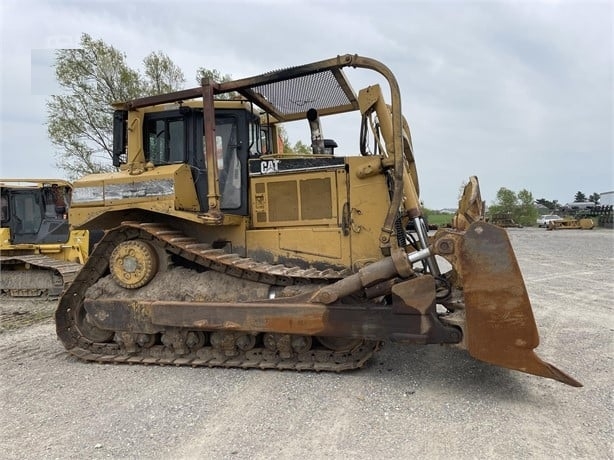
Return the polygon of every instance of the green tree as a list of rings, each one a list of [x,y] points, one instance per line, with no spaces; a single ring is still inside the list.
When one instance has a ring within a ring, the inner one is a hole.
[[[161,51],[151,53],[143,60],[146,92],[150,95],[162,94],[174,91],[184,86],[185,78],[181,69],[173,63],[171,59]]]
[[[294,145],[293,149],[291,150],[295,153],[302,154],[309,154],[313,153],[312,147],[306,144],[305,144],[300,140],[298,140]]]
[[[507,211],[512,212],[517,203],[518,198],[515,192],[504,187],[497,192],[497,199],[501,206]]]
[[[289,137],[286,130],[283,126],[280,126],[278,131],[283,143],[283,152],[286,153],[292,152],[293,150],[292,146],[290,142]]]
[[[57,149],[55,153],[57,166],[65,171],[70,179],[74,179],[86,174],[112,171],[112,122],[113,110],[111,104],[157,93],[163,91],[179,89],[183,82],[182,72],[162,52],[152,53],[144,59],[144,74],[129,67],[124,53],[100,40],[95,40],[87,34],[82,34],[79,49],[61,49],[56,52],[55,73],[62,90],[61,94],[51,96],[47,102],[47,129],[50,140]]]
[[[600,199],[600,194],[594,192],[594,193],[589,196],[588,201],[589,201],[597,205]]]
[[[540,198],[535,201],[536,203],[541,205],[552,211],[556,208],[556,200],[552,201],[547,200],[543,198]]]
[[[525,189],[523,189],[517,193],[518,204],[513,214],[513,215],[516,222],[524,226],[534,225],[538,216],[538,212],[534,204],[534,199],[532,193]]]
[[[517,223],[523,225],[534,225],[538,215],[537,210],[534,205],[534,199],[532,193],[524,189],[517,193],[502,186],[498,191],[496,197],[496,201],[490,206],[489,211],[490,215],[503,214],[507,214]]]
[[[496,198],[496,202],[490,207],[491,213],[496,214],[508,213],[512,214],[517,204],[517,197],[515,192],[504,187],[502,187],[497,191]]]
[[[196,81],[198,85],[201,85],[203,79],[210,79],[218,83],[223,83],[232,80],[232,76],[229,74],[223,74],[215,69],[208,69],[204,67],[199,67],[196,72]],[[230,99],[235,96],[235,93],[227,93],[225,94],[221,94],[216,96],[217,99]]]
[[[583,202],[587,201],[586,197],[584,193],[580,191],[577,191],[574,197],[574,202]]]

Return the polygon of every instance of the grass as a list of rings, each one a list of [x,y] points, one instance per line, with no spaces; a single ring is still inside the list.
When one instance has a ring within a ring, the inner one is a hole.
[[[454,215],[449,213],[441,213],[437,212],[429,211],[427,215],[427,220],[429,225],[434,225],[443,226],[451,223]]]

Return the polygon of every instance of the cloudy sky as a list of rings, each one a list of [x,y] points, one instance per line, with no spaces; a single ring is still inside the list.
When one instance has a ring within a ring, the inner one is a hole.
[[[114,1],[51,1],[3,0],[0,7],[2,42],[0,149],[2,177],[66,177],[55,167],[54,148],[46,137],[46,98],[56,90],[50,59],[54,48],[77,48],[83,31],[125,52],[130,66],[139,69],[142,59],[152,51],[162,50],[183,70],[189,87],[195,86],[195,70],[202,66],[239,78],[350,53],[378,59],[390,67],[401,85],[404,114],[410,123],[421,182],[421,198],[428,208],[455,207],[462,182],[475,173],[480,179],[484,199],[491,204],[499,187],[530,190],[535,197],[570,202],[577,190],[588,194],[614,190],[613,146],[614,142],[613,35],[614,10],[612,2],[520,1],[488,1],[318,0]],[[351,117],[341,123],[323,118],[323,133],[340,144],[340,154],[358,153],[359,121]],[[292,127],[290,140],[310,140],[307,125]],[[361,72],[353,84],[356,91],[372,82]]]

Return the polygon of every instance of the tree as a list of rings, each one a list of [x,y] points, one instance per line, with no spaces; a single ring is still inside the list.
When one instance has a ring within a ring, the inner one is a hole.
[[[203,79],[210,79],[218,83],[223,83],[232,80],[232,76],[229,74],[222,74],[218,70],[214,69],[208,69],[203,67],[197,68],[196,77],[197,85],[201,85]],[[235,96],[235,93],[216,94],[216,99],[230,99]]]
[[[517,198],[516,193],[504,187],[503,187],[498,190],[496,196],[496,200],[495,204],[491,208],[491,212],[502,213],[512,213],[516,206],[517,202]]]
[[[542,198],[535,200],[535,203],[541,205],[545,207],[551,211],[554,211],[556,208],[558,203],[557,200],[550,201],[543,198]]]
[[[223,74],[215,69],[208,69],[204,67],[199,67],[196,72],[196,81],[199,86],[203,78],[211,79],[218,83],[228,82],[232,80],[232,76],[229,74]]]
[[[283,145],[283,152],[286,153],[292,152],[292,146],[290,142],[289,137],[286,130],[283,126],[280,126],[278,131],[282,141]]]
[[[309,154],[313,153],[313,149],[309,145],[305,144],[300,140],[298,140],[294,145],[293,149],[291,151],[298,154]]]
[[[283,144],[283,152],[286,153],[309,154],[313,153],[311,146],[306,144],[299,140],[293,145],[290,140],[286,130],[283,126],[279,126],[279,135]]]
[[[589,196],[588,201],[589,201],[595,204],[598,204],[600,199],[600,194],[594,192],[594,193]]]
[[[180,88],[183,83],[183,74],[162,52],[152,53],[144,59],[144,75],[128,66],[125,54],[100,40],[95,40],[87,34],[82,34],[79,49],[61,49],[56,51],[55,74],[63,92],[59,95],[53,95],[47,102],[47,129],[50,140],[56,148],[56,165],[65,171],[71,180],[86,174],[112,171],[112,125],[113,109],[110,104]]]
[[[580,191],[579,191],[575,194],[574,198],[574,202],[583,202],[587,201],[586,197],[584,193]]]
[[[181,69],[173,63],[169,57],[160,51],[149,53],[143,62],[144,66],[144,74],[146,78],[145,82],[147,93],[151,95],[168,93],[184,86],[185,80],[184,75]]]
[[[534,205],[534,199],[532,193],[524,189],[517,194],[513,191],[503,187],[498,190],[496,197],[496,202],[490,206],[489,211],[491,215],[498,214],[509,214],[512,219],[519,224],[524,225],[534,225],[537,218],[538,212]]]
[[[513,214],[516,222],[524,226],[536,224],[535,223],[538,216],[538,212],[534,204],[534,199],[532,193],[525,189],[523,189],[517,193],[518,202],[519,202]]]

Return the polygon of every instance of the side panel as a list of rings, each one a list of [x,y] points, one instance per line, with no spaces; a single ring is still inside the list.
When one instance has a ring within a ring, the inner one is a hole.
[[[342,212],[347,199],[347,189],[346,172],[341,161],[341,166],[327,170],[305,170],[276,174],[277,169],[252,178],[250,185],[252,229],[247,232],[248,256],[258,260],[263,260],[274,263],[286,263],[302,266],[328,264],[340,267],[349,267],[351,263],[350,238],[341,230]],[[292,165],[300,165],[300,160],[291,159]]]
[[[363,157],[331,158],[327,159],[318,157],[300,158],[295,157],[259,161],[250,164],[251,223],[252,227],[247,233],[248,256],[260,260],[317,266],[318,262],[357,270],[366,265],[382,258],[378,240],[381,226],[385,218],[389,200],[389,194],[384,175],[378,172],[366,176],[358,177],[357,171],[366,164],[372,164],[372,158]]]
[[[279,232],[279,247],[281,250],[290,251],[303,254],[309,254],[324,257],[330,259],[343,260],[344,240],[340,228],[315,228],[297,228],[285,229]]]
[[[349,166],[348,180],[349,186],[349,221],[348,225],[351,238],[352,252],[352,266],[355,271],[383,257],[379,245],[380,231],[385,219],[389,203],[389,193],[384,175],[380,173],[359,178],[356,172],[363,166],[372,162],[372,157],[349,157],[345,159]]]
[[[56,260],[63,261],[72,262],[84,264],[89,252],[89,232],[86,230],[74,230],[70,232],[68,240],[60,244],[11,244],[10,239],[10,230],[7,228],[0,228],[0,253],[4,256],[12,256],[33,255],[38,254],[47,256]]]
[[[287,174],[261,177],[253,179],[250,186],[253,205],[251,211],[252,222],[254,228],[265,228],[295,226],[331,225],[337,226],[339,213],[335,171],[313,172],[298,174]]]

